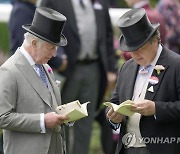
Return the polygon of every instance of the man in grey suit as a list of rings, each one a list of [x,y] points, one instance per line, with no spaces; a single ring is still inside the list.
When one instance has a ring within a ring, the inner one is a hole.
[[[50,58],[56,56],[57,50],[57,46],[61,46],[66,45],[67,41],[62,32],[66,17],[54,10],[42,7],[36,9],[33,21],[31,25],[25,25],[22,27],[26,30],[24,42],[21,47],[17,49],[16,53],[9,58],[0,68],[0,86],[1,84],[0,93],[0,126],[3,130],[4,138],[4,154],[64,154],[65,152],[63,137],[63,133],[61,125],[68,117],[56,114],[54,109],[59,105],[61,105],[61,101],[59,89],[57,84],[54,80],[52,69],[46,64]]]
[[[116,62],[115,53],[113,47],[113,32],[109,14],[108,9],[108,0],[42,0],[41,6],[45,6],[51,8],[60,12],[66,16],[68,20],[64,27],[64,33],[68,40],[68,45],[59,49],[64,51],[67,56],[68,64],[67,68],[62,74],[67,78],[62,89],[62,102],[65,103],[78,99],[81,103],[89,101],[92,102],[88,105],[88,109],[89,117],[78,121],[77,121],[69,132],[71,133],[69,141],[68,149],[73,150],[69,153],[76,154],[88,154],[90,142],[92,126],[97,106],[100,106],[104,92],[107,86],[112,87],[115,81],[116,77]],[[103,149],[106,150],[105,153],[111,153],[112,137],[112,129],[108,126],[104,117],[104,123],[101,117],[100,123],[105,129],[106,134],[102,135],[103,141]],[[107,144],[109,148],[108,147],[106,151]],[[72,148],[70,147],[72,144]]]

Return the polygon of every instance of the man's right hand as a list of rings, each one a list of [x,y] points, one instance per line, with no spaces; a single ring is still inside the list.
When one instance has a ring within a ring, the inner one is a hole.
[[[116,112],[114,112],[114,111],[111,107],[110,109],[107,113],[107,118],[114,123],[118,123],[122,122],[123,115]]]
[[[54,112],[49,112],[51,113],[47,113],[44,115],[44,119],[46,128],[54,128],[64,123],[65,120],[68,120],[68,117],[64,115],[60,115]]]

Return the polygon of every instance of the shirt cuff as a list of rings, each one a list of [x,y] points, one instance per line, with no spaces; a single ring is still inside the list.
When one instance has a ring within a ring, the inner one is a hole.
[[[41,133],[46,133],[45,125],[44,118],[44,113],[41,113],[40,116],[40,123]]]
[[[64,123],[66,124],[66,126],[71,127],[74,125],[75,121],[73,122]]]
[[[110,119],[109,122],[113,128],[115,130],[116,130],[120,127],[120,123],[113,123]]]

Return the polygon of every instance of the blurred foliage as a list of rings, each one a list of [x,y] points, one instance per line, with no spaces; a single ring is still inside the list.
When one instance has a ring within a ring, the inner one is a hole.
[[[127,4],[126,4],[125,0],[117,0],[117,4],[119,8],[128,8]],[[154,7],[158,1],[159,0],[150,0],[151,6]]]
[[[93,124],[93,129],[91,138],[90,147],[90,152],[88,153],[93,154],[102,154],[103,153],[102,150],[100,138],[100,126],[99,125],[95,120]]]
[[[117,0],[117,3],[120,8],[127,8],[128,7],[125,1],[126,0]]]
[[[152,8],[153,6],[154,8],[159,0],[150,0]]]
[[[8,27],[7,23],[0,23],[0,50],[5,51],[3,52],[8,53],[9,51],[9,38]]]

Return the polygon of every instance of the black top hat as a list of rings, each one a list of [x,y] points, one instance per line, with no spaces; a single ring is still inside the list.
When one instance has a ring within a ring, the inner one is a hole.
[[[118,21],[118,25],[120,29],[122,34],[120,37],[120,49],[124,51],[131,52],[136,50],[143,46],[151,37],[158,28],[160,24],[152,25],[149,20],[144,9],[142,8],[138,9],[132,9],[124,14],[123,17],[122,15]]]
[[[43,40],[44,40],[51,43],[55,45],[61,46],[65,46],[67,44],[67,40],[65,36],[62,33],[63,28],[66,21],[66,17],[60,13],[56,11],[49,8],[41,7],[37,8],[36,9],[35,14],[31,25],[23,25],[22,27],[27,31]]]

